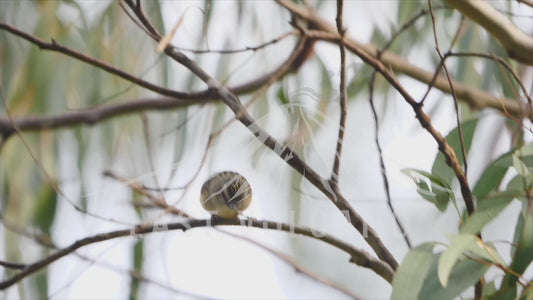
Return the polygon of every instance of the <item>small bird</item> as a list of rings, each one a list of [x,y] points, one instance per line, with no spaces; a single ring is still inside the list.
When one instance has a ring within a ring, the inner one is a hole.
[[[245,177],[236,172],[228,171],[224,171],[216,174],[209,178],[203,185],[201,191],[201,205],[214,216],[224,219],[235,219],[241,211],[245,210],[249,205],[252,199],[252,192],[251,187]]]

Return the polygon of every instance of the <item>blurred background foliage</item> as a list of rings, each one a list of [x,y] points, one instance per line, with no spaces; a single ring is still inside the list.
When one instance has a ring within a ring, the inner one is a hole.
[[[102,170],[110,169],[152,187],[176,187],[191,179],[200,164],[209,133],[217,132],[232,116],[221,103],[185,107],[175,110],[148,112],[119,116],[92,126],[79,125],[61,129],[19,133],[2,144],[0,159],[0,190],[2,223],[2,260],[28,263],[51,253],[52,249],[43,245],[52,240],[73,241],[80,236],[64,239],[56,225],[79,221],[59,221],[60,218],[100,218],[94,229],[98,232],[146,221],[162,220],[160,213],[132,206],[135,195],[122,184],[115,188],[124,194],[116,200],[103,183]],[[54,40],[160,86],[183,91],[197,91],[204,86],[191,73],[156,51],[154,42],[132,22],[115,1],[0,1],[0,20],[46,41]],[[99,69],[55,52],[43,51],[23,40],[0,30],[0,74],[3,118],[58,114],[157,95]],[[279,139],[290,145],[323,175],[328,171],[338,113],[338,66],[336,46],[319,42],[315,55],[298,73],[284,78],[252,103],[249,109],[261,125]],[[266,42],[291,30],[288,13],[274,3],[199,1],[185,13],[191,16],[183,30],[184,49],[238,49]],[[423,69],[434,70],[439,63],[426,1],[354,1],[355,9],[368,9],[367,22],[359,33],[356,26],[347,33],[383,48],[404,25],[419,16],[390,46],[389,50],[415,63],[428,60]],[[318,197],[315,190],[308,191],[302,176],[288,170],[278,171],[280,161],[252,137],[230,126],[229,132],[216,139],[206,169],[232,166],[232,157],[243,153],[251,162],[245,169],[285,182],[279,189],[280,200],[272,200],[271,207],[259,206],[257,210],[273,211],[285,207],[296,212],[296,223],[312,221],[304,199]],[[362,123],[370,138],[358,144],[357,135],[347,149],[344,174],[377,182],[368,194],[384,201],[368,109],[368,86],[373,69],[351,56],[349,84],[350,118],[357,119],[365,108],[365,119],[349,122],[349,130],[357,131]],[[520,180],[504,185],[504,175],[518,164],[490,165],[500,154],[515,155],[530,171],[532,162],[513,150],[532,139],[529,131],[519,140],[511,138],[522,129],[513,119],[498,117],[498,126],[489,128],[492,139],[480,141],[483,159],[472,173],[487,181],[472,181],[480,197],[499,190],[500,184],[511,191],[522,180],[521,192],[530,191],[530,173],[521,173]],[[229,55],[186,53],[220,80],[234,84],[267,72],[287,55],[296,39],[292,37],[261,50]],[[532,73],[509,59],[500,45],[473,23],[466,21],[439,1],[435,1],[439,42],[446,51],[458,28],[462,26],[454,49],[458,51],[492,53],[504,59],[521,75]],[[455,80],[512,99],[520,99],[519,87],[507,71],[493,61],[468,57],[453,57],[446,61]],[[456,183],[442,156],[436,156],[433,148],[424,172],[419,165],[405,172],[414,179],[421,197],[435,204],[438,210],[462,210],[461,204],[448,207],[448,202],[458,199]],[[374,87],[379,122],[386,130],[380,134],[386,148],[395,133],[393,127],[404,119],[411,133],[424,131],[412,119],[414,113],[399,117],[404,105],[387,82],[378,76]],[[437,274],[437,263],[442,252],[433,254],[435,244],[422,244],[423,238],[416,239],[419,252],[408,251],[400,240],[391,243],[394,253],[411,261],[427,263],[426,287],[412,287],[416,280],[395,282],[395,296],[401,298],[403,292],[415,289],[423,295],[431,295]],[[306,264],[314,260],[317,268],[340,283],[357,291],[364,285],[365,278],[354,287],[350,271],[334,269],[317,248],[299,240],[287,242],[288,248]],[[531,212],[527,210],[529,200],[521,196],[522,206],[512,223],[516,248],[507,245],[509,264],[524,272],[531,260],[526,254],[533,246],[520,243],[530,231]],[[456,126],[449,95],[434,91],[425,108],[444,134]],[[161,32],[169,32],[179,17],[169,10],[171,1],[143,1],[144,10]],[[20,298],[39,298],[49,294],[49,271],[42,271],[18,288]],[[486,115],[498,115],[490,110],[476,111],[461,102],[460,113],[467,129],[466,142],[471,144]],[[131,269],[142,273],[148,245],[143,239],[131,244]],[[452,277],[470,273],[475,283],[487,270],[464,259]],[[485,218],[472,225],[478,232],[513,200],[515,196],[506,198]],[[361,165],[369,164],[372,171],[352,171],[350,165],[359,153],[372,152]],[[311,1],[330,20],[334,20],[334,1]],[[131,299],[139,297],[141,280],[132,275],[128,285],[128,294]],[[410,84],[415,97],[420,97],[427,87],[398,74],[403,84]],[[468,280],[438,295],[455,297],[471,284]],[[333,220],[331,229],[342,237],[352,236]],[[449,135],[455,149],[460,150],[456,129]],[[178,199],[179,189],[163,193],[169,199]],[[233,17],[233,30],[218,24]],[[253,94],[240,97],[246,104],[253,98]],[[434,197],[434,187],[447,191]],[[172,202],[192,211],[190,204]],[[355,22],[346,15],[348,28]],[[3,279],[15,272],[4,270]],[[460,223],[456,218],[451,227],[458,228]],[[317,210],[330,204],[316,203]],[[505,8],[512,13],[514,6],[508,4]],[[496,288],[494,281],[486,288]],[[383,293],[390,295],[390,286]],[[383,12],[383,5],[391,7]]]

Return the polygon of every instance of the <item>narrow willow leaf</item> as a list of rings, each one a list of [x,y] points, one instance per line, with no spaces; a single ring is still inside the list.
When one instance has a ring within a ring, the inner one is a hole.
[[[55,219],[56,210],[57,202],[57,194],[54,188],[48,183],[44,183],[41,187],[40,191],[37,197],[35,207],[33,219],[34,224],[38,226],[41,230],[43,232],[50,235],[51,227]]]
[[[280,84],[277,94],[277,98],[281,103],[283,105],[288,105],[289,103],[289,98],[283,85],[284,84]]]
[[[426,279],[433,257],[433,250],[435,243],[428,242],[420,245],[410,251],[402,262],[395,274],[392,285],[393,289],[391,299],[417,299]]]
[[[137,274],[142,274],[142,268],[144,256],[144,239],[139,239],[141,240],[136,241],[132,248],[133,248],[133,269]],[[139,292],[140,282],[139,278],[132,276],[130,283],[129,299],[139,299]]]

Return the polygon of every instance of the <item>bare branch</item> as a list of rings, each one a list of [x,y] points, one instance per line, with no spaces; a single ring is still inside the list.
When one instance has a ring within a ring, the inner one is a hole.
[[[77,240],[69,246],[61,249],[51,255],[31,264],[5,281],[0,282],[0,290],[5,289],[67,255],[71,254],[78,249],[88,245],[121,237],[139,235],[163,230],[180,230],[185,231],[193,228],[226,225],[241,226],[248,226],[260,228],[285,231],[301,235],[320,240],[337,248],[349,254],[353,262],[360,266],[368,268],[372,270],[389,282],[392,282],[393,271],[387,264],[372,257],[366,252],[356,248],[330,235],[324,234],[317,236],[311,228],[293,226],[293,225],[268,221],[263,221],[248,219],[245,225],[243,220],[201,219],[189,219],[184,222],[153,225],[139,225],[131,229],[118,230],[95,235]]]
[[[92,108],[78,110],[58,115],[50,116],[42,116],[12,117],[11,120],[0,118],[0,134],[3,138],[2,142],[6,140],[15,132],[15,127],[22,131],[27,131],[53,129],[81,124],[93,125],[99,122],[118,116],[150,110],[166,110],[186,107],[192,105],[197,105],[217,101],[215,95],[208,89],[205,90],[191,93],[187,93],[185,98],[175,97],[143,98],[126,102],[114,104],[97,106]],[[277,80],[292,71],[288,66],[292,65],[305,49],[304,44],[307,39],[303,37],[298,40],[296,47],[287,60],[282,63],[270,72],[242,84],[228,88],[234,93],[239,95],[248,93],[266,85],[267,86],[273,83],[274,78]],[[0,22],[0,29],[7,26],[15,31],[19,37],[20,36],[33,43],[44,43],[35,37],[10,26]],[[170,90],[169,94],[175,93]]]
[[[340,93],[339,97],[340,107],[340,114],[338,134],[335,154],[332,172],[330,179],[333,185],[338,185],[340,162],[344,138],[347,110],[347,99],[346,76],[346,50],[343,41],[346,30],[343,24],[343,0],[337,0],[337,15],[336,19],[337,25],[337,31],[341,38],[339,45],[340,53],[340,78],[339,89]]]
[[[460,184],[462,195],[469,214],[473,213],[475,209],[471,190],[467,179],[453,149],[447,142],[443,135],[434,128],[428,115],[423,111],[422,107],[403,87],[398,81],[390,70],[383,63],[367,52],[357,44],[348,39],[345,46],[358,56],[365,62],[373,67],[378,72],[401,94],[404,99],[413,109],[422,127],[428,131],[437,143],[439,149],[445,157],[447,163],[453,170]],[[303,18],[309,22],[315,23],[318,28],[331,33],[334,31],[333,27],[326,21],[317,16],[316,14],[305,8],[292,2],[285,0],[277,0],[277,2],[284,6],[293,13]]]
[[[375,142],[378,153],[381,173],[388,206],[399,229],[409,249],[413,248],[409,237],[396,212],[392,204],[392,201],[389,182],[387,174],[387,170],[384,162],[383,153],[379,139],[379,124],[378,117],[376,109],[374,102],[374,86],[376,75],[375,70],[372,74],[369,85],[369,100],[374,121],[375,133]]]
[[[196,100],[196,95],[172,90],[148,82],[140,78],[130,74],[107,63],[89,56],[58,43],[53,39],[48,43],[32,35],[25,33],[17,28],[3,22],[0,22],[0,28],[24,39],[33,44],[37,45],[40,49],[53,51],[61,53],[79,60],[118,76],[135,84],[143,87],[162,95],[185,100]]]
[[[446,3],[458,10],[465,15],[484,28],[494,37],[495,37],[506,50],[509,56],[525,64],[533,65],[533,37],[525,33],[520,29],[506,17],[493,7],[489,2],[473,0],[446,0]]]
[[[465,177],[466,177],[468,168],[466,150],[463,131],[458,104],[458,101],[455,94],[454,87],[452,81],[451,76],[446,65],[444,56],[442,54],[439,43],[437,32],[436,20],[432,5],[432,1],[428,0],[428,5],[430,10],[430,14],[432,22],[433,32],[436,48],[437,53],[441,61],[441,65],[445,73],[450,86],[451,94],[453,99],[454,105],[455,110],[456,120],[460,141],[463,159]],[[475,285],[475,298],[479,300],[482,296],[483,288],[483,284],[484,280],[480,279]],[[449,52],[452,48],[457,36],[463,23],[462,21],[451,44]],[[470,215],[473,211],[469,211]],[[480,239],[482,234],[479,234]],[[468,203],[467,206],[468,209]]]
[[[504,112],[504,107],[510,114],[521,117],[525,116],[533,121],[533,110],[530,105],[518,102],[508,98],[502,98],[494,96],[487,92],[458,82],[452,81],[457,97],[466,102],[474,108],[492,108]],[[379,60],[386,68],[406,75],[424,83],[428,84],[432,81],[434,74],[417,67],[411,64],[401,57],[389,51],[385,51],[381,55]],[[299,17],[315,25],[316,31],[323,31],[324,40],[336,43],[340,40],[336,28],[326,21],[305,7],[286,0],[275,0]],[[379,49],[373,44],[362,44],[346,36],[345,41],[346,48],[354,53],[363,52],[369,57],[378,58]],[[446,78],[442,76],[437,76],[434,83],[436,88],[446,93],[451,93],[450,86]]]
[[[351,224],[360,232],[379,257],[388,263],[394,270],[398,264],[392,255],[375,232],[353,208],[335,187],[325,180],[300,158],[289,146],[281,144],[262,128],[255,121],[248,113],[237,96],[198,66],[197,64],[182,53],[172,48],[168,47],[164,50],[168,55],[186,67],[203,81],[206,82],[211,90],[216,91],[221,100],[232,110],[241,123],[247,127],[263,144],[272,150],[280,157],[312,183],[316,187],[320,190],[336,205],[339,210],[349,212],[346,217]]]
[[[111,171],[107,170],[109,171],[104,171],[103,175],[124,183],[128,185],[131,189],[140,194],[148,198],[156,207],[165,209],[165,211],[169,212],[175,215],[181,216],[187,218],[191,218],[191,216],[176,207],[167,205],[166,201],[161,197],[157,197],[152,194],[145,189],[142,185],[115,174]]]
[[[316,273],[302,265],[297,262],[287,255],[268,246],[250,238],[232,233],[231,232],[219,229],[219,231],[229,236],[239,239],[243,240],[260,248],[268,252],[282,261],[291,266],[298,272],[304,275],[317,282],[330,287],[346,295],[353,299],[360,299],[362,298],[347,289],[324,277]]]
[[[458,101],[455,92],[451,76],[446,65],[445,60],[440,48],[437,32],[436,20],[432,5],[432,1],[428,0],[428,4],[431,18],[432,22],[433,34],[437,53],[441,61],[441,65],[444,70],[447,79],[450,87],[451,95],[452,96],[455,110],[456,122],[459,134],[461,146],[464,167],[464,171],[465,177],[467,174],[468,167],[467,160],[467,156],[462,125],[461,122],[460,113],[458,105]],[[450,48],[450,50],[453,46],[453,41]],[[457,31],[458,34],[461,24]],[[459,35],[457,34],[454,36],[456,37]]]

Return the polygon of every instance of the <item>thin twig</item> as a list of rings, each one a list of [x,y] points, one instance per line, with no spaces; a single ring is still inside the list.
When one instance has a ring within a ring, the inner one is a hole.
[[[0,260],[0,266],[2,266],[6,268],[13,269],[22,269],[26,268],[26,266],[25,264],[9,262]]]
[[[373,70],[369,84],[369,99],[370,105],[373,116],[375,129],[375,134],[374,138],[378,154],[381,173],[388,207],[409,249],[411,249],[412,245],[409,236],[402,223],[395,209],[392,204],[392,200],[386,166],[384,160],[382,148],[379,139],[379,121],[376,107],[374,101],[374,87],[376,75],[376,70]],[[395,32],[385,46],[377,52],[377,59],[380,60],[382,55],[402,33],[406,31],[409,27],[414,25],[417,20],[422,16],[428,13],[428,11],[423,9],[404,24],[400,28],[397,32]]]
[[[392,204],[392,199],[390,191],[390,187],[386,167],[384,162],[383,153],[379,139],[379,122],[377,112],[374,101],[374,86],[376,75],[375,70],[372,74],[369,85],[369,100],[374,121],[375,134],[374,138],[375,142],[378,152],[380,168],[382,177],[388,206],[399,229],[409,249],[413,247],[407,232],[401,222],[399,217]]]
[[[191,218],[191,216],[183,211],[173,206],[167,205],[166,201],[161,197],[157,197],[147,191],[141,184],[134,182],[116,174],[109,170],[103,172],[104,177],[105,176],[116,180],[126,184],[132,189],[136,192],[146,197],[157,207],[162,208],[171,213],[187,218]]]
[[[221,100],[232,110],[242,124],[248,128],[263,144],[272,150],[280,157],[312,183],[316,187],[324,193],[342,212],[346,212],[345,216],[350,223],[360,232],[379,257],[387,262],[394,269],[397,267],[398,263],[383,243],[376,233],[353,208],[349,203],[328,181],[324,179],[298,156],[289,146],[281,144],[262,128],[258,125],[254,118],[250,116],[236,95],[207,73],[194,62],[182,53],[170,47],[166,47],[165,53],[187,68],[207,84],[211,90],[216,91]]]
[[[107,63],[67,47],[60,44],[53,39],[52,39],[50,43],[44,41],[32,35],[25,33],[17,28],[3,22],[0,22],[0,28],[24,39],[38,46],[42,50],[48,50],[58,52],[68,56],[72,57],[122,78],[159,94],[171,97],[178,98],[185,100],[196,100],[193,94],[172,90],[153,84],[133,75],[130,74],[118,68]]]
[[[518,103],[512,99],[495,97],[488,92],[454,81],[453,83],[457,97],[466,102],[471,106],[479,109],[487,107],[503,111],[501,103],[503,102],[508,112],[513,115],[522,116],[524,111],[530,112],[526,117],[533,120],[533,111],[523,103]],[[332,25],[327,21],[318,16],[311,10],[303,6],[287,0],[275,0],[281,5],[288,9],[291,13],[309,23],[312,23],[315,29],[313,35],[308,31],[308,36],[317,36],[317,38],[337,44],[340,39],[336,27]],[[435,75],[431,72],[426,71],[410,63],[403,58],[389,51],[382,52],[379,62],[386,67],[391,74],[390,70],[406,75],[414,79],[425,83],[429,83]],[[376,59],[379,51],[375,45],[371,44],[362,44],[347,36],[345,39],[345,44],[346,48],[354,53],[364,53],[366,57],[370,57]],[[438,76],[435,80],[434,86],[445,93],[450,93],[449,83],[444,76]],[[314,34],[321,30],[323,34]]]
[[[435,17],[432,5],[432,1],[428,0],[428,4],[431,18],[434,38],[437,53],[439,57],[442,62],[442,67],[445,73],[447,79],[449,83],[454,105],[456,118],[456,121],[460,139],[461,149],[463,160],[465,178],[467,175],[467,171],[468,169],[466,148],[464,139],[464,135],[461,121],[457,98],[455,92],[451,76],[446,65],[444,57],[441,51],[437,34],[436,18]],[[462,25],[460,25],[455,36],[457,37]],[[453,43],[457,38],[453,38],[451,47],[449,48],[452,49]],[[469,210],[469,214],[473,213]],[[460,23],[463,24],[463,22]]]
[[[441,52],[438,38],[437,33],[436,19],[434,13],[431,0],[428,0],[428,4],[431,18],[432,22],[433,32],[436,48],[437,53],[442,63],[442,67],[448,80],[454,104],[457,126],[460,139],[461,149],[463,158],[464,170],[464,174],[466,178],[468,169],[466,148],[464,139],[464,135],[461,122],[460,113],[458,105],[458,101],[455,93],[454,88],[452,81],[451,76],[446,65],[444,57]],[[475,299],[481,299],[483,291],[483,287],[484,281],[482,277],[475,285]],[[450,52],[453,47],[453,43],[456,41],[463,23],[462,21],[459,27],[448,52]],[[470,211],[467,205],[467,210],[470,216],[473,212],[473,206]],[[480,239],[482,234],[479,234]]]
[[[511,74],[513,78],[520,87],[524,96],[530,105],[533,101],[527,89],[524,85],[518,74],[514,70],[505,60],[500,57],[490,54],[479,53],[471,52],[454,52],[450,51],[447,56],[464,57],[477,57],[491,60],[495,61],[502,66]],[[524,116],[528,115],[528,111],[524,111]],[[533,89],[533,84],[532,87]]]
[[[330,235],[326,234],[316,235],[316,231],[306,227],[299,227],[288,224],[274,222],[270,221],[249,220],[195,219],[189,219],[183,222],[152,225],[138,225],[133,228],[108,232],[87,237],[76,241],[69,246],[61,249],[50,255],[32,264],[28,264],[26,268],[17,273],[7,280],[0,282],[0,290],[9,287],[30,275],[36,272],[82,247],[92,244],[121,237],[148,234],[154,232],[177,230],[185,231],[193,228],[226,225],[241,226],[251,226],[251,227],[284,231],[301,235],[320,240],[337,248],[347,253],[351,256],[351,261],[360,266],[368,268],[372,270],[389,282],[392,282],[393,270],[385,263],[372,257],[367,252],[354,247]]]
[[[347,99],[346,76],[346,50],[344,46],[343,41],[346,30],[343,24],[343,0],[337,0],[337,15],[336,20],[337,26],[337,30],[342,39],[339,44],[340,54],[340,78],[339,89],[340,93],[339,97],[340,107],[340,113],[338,135],[336,143],[336,148],[332,172],[330,179],[333,185],[338,185],[340,164],[342,149],[344,138],[347,110]]]
[[[433,138],[437,142],[439,150],[442,152],[446,159],[446,162],[450,165],[459,181],[462,196],[469,214],[473,213],[474,209],[474,204],[471,190],[467,179],[458,160],[454,150],[447,142],[443,135],[433,127],[430,117],[427,115],[419,104],[407,91],[399,82],[389,68],[380,61],[363,49],[359,44],[347,39],[345,45],[346,47],[381,74],[400,94],[404,99],[412,108],[421,125]],[[279,3],[293,13],[309,22],[315,23],[316,28],[332,33],[336,30],[330,24],[305,8],[288,0],[275,0]]]
[[[176,293],[190,296],[194,298],[204,298],[199,295],[177,289],[168,285],[166,285],[154,279],[147,277],[143,274],[133,270],[120,268],[114,265],[102,261],[98,261],[92,258],[74,251],[72,254],[81,259],[95,265],[102,266],[108,269],[121,274],[127,273],[134,278],[145,282],[150,283]],[[29,232],[27,230],[9,222],[0,213],[0,218],[5,228],[18,234],[34,240],[38,244],[44,247],[56,250],[60,249],[49,237],[42,234],[38,234]]]
[[[298,272],[308,277],[313,280],[322,284],[330,287],[340,292],[353,299],[362,299],[361,297],[355,294],[351,291],[336,283],[314,272],[303,265],[300,264],[293,259],[287,255],[264,244],[252,239],[245,236],[238,235],[234,233],[220,229],[218,231],[229,236],[239,239],[243,240],[260,248],[266,251],[294,268]]]

